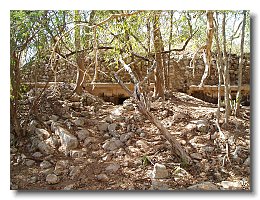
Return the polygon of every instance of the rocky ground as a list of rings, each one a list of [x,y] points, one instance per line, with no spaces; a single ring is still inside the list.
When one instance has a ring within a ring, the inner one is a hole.
[[[242,107],[240,118],[231,117],[230,122],[226,127],[220,120],[221,133],[215,123],[215,117],[216,105],[205,102],[183,93],[172,92],[168,93],[165,102],[160,99],[154,100],[151,106],[151,111],[159,119],[175,138],[179,141],[189,154],[192,159],[191,165],[185,165],[172,155],[170,143],[158,132],[156,127],[147,120],[138,112],[134,103],[129,98],[121,105],[114,105],[109,102],[105,102],[85,93],[81,96],[71,95],[73,89],[68,85],[62,84],[55,88],[49,88],[43,96],[36,112],[29,116],[28,111],[35,97],[40,90],[28,92],[22,101],[22,118],[29,123],[25,136],[18,139],[11,134],[10,164],[11,168],[11,189],[16,190],[250,190],[250,107]]]

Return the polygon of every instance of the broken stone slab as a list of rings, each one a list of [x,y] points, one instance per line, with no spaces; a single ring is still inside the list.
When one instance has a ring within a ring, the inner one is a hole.
[[[186,189],[191,190],[207,190],[212,191],[219,190],[218,186],[211,182],[205,182],[197,184],[187,187],[189,188]]]
[[[46,182],[49,184],[57,184],[59,181],[59,177],[57,175],[53,174],[48,174],[46,178]]]
[[[61,143],[62,149],[65,149],[63,150],[67,151],[77,148],[78,144],[78,142],[77,138],[68,131],[67,130],[63,128],[58,126],[55,131],[55,134],[59,135],[60,139],[61,139]]]
[[[168,175],[168,170],[167,170],[165,165],[157,163],[154,165],[154,168],[151,175],[153,177],[151,178],[160,179],[167,178],[169,174]]]

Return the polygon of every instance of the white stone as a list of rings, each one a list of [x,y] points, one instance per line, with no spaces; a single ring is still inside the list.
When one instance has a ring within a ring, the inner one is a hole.
[[[46,178],[46,182],[49,184],[55,184],[59,182],[59,179],[57,175],[53,174],[48,174]]]
[[[165,165],[157,163],[154,165],[154,168],[152,174],[152,178],[160,179],[161,178],[167,178],[168,176],[168,170],[167,170]]]
[[[207,120],[198,120],[196,124],[197,128],[198,131],[202,133],[206,133],[208,131],[209,125]]]
[[[221,185],[223,188],[223,189],[227,189],[238,190],[242,189],[242,185],[240,181],[233,181],[235,182],[231,181],[223,181],[222,180]]]
[[[216,185],[211,182],[204,182],[202,183],[193,185],[188,187],[187,189],[190,190],[209,190],[213,191],[215,190],[219,190],[219,189]]]
[[[249,166],[250,166],[250,157],[249,157],[244,161],[244,165]]]
[[[77,148],[78,144],[78,142],[77,138],[65,129],[61,127],[58,126],[55,131],[55,135],[56,134],[60,136],[62,148],[66,151],[67,151]]]

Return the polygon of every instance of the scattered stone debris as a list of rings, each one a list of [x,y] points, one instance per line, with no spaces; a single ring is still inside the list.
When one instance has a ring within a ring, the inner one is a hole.
[[[185,94],[177,92],[173,92],[166,101],[160,99],[154,100],[151,105],[151,112],[158,117],[169,131],[181,144],[186,150],[192,159],[192,165],[186,165],[172,154],[170,145],[150,121],[144,118],[137,110],[131,98],[124,101],[122,105],[116,105],[96,99],[92,96],[84,93],[80,96],[71,96],[73,88],[65,85],[57,86],[61,92],[55,96],[53,88],[48,90],[40,104],[39,111],[43,124],[35,119],[31,118],[27,127],[28,135],[17,142],[14,136],[11,136],[11,189],[94,190],[210,190],[250,190],[250,183],[250,131],[244,131],[250,128],[249,119],[244,120],[231,117],[229,128],[221,127],[222,131],[229,139],[230,163],[224,163],[226,146],[220,139],[218,130],[211,129],[211,117],[217,109],[212,105]],[[241,128],[237,129],[236,120],[242,121]],[[151,162],[143,163],[142,157],[148,157]],[[245,179],[240,181],[241,176]]]

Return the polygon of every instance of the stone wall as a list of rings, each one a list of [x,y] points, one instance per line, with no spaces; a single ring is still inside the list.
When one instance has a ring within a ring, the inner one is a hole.
[[[204,63],[202,58],[200,55],[195,61],[195,72],[193,77],[193,70],[190,66],[190,62],[193,55],[187,54],[185,55],[175,55],[170,61],[170,88],[185,92],[187,91],[190,85],[199,85],[202,76],[204,72]],[[22,79],[23,82],[46,82],[50,77],[50,81],[55,81],[54,71],[46,63],[42,63],[37,66],[29,66],[24,69]],[[56,80],[57,82],[76,83],[76,67],[60,61],[57,66]],[[116,66],[112,67],[107,63],[103,60],[99,60],[99,68],[102,73],[99,72],[99,78],[95,82],[114,82],[110,75],[110,71],[117,71],[119,68]],[[230,61],[230,79],[231,85],[237,85],[238,75],[239,56],[232,54]],[[212,66],[211,64],[210,75],[206,79],[204,83],[206,85],[218,85],[218,79],[217,68],[215,60],[213,55]],[[250,84],[250,54],[246,54],[243,59],[243,84]],[[146,74],[147,69],[152,64],[145,61],[142,61],[132,67],[137,76],[141,80]],[[123,70],[118,74],[124,82],[130,82],[130,75]],[[94,71],[93,67],[89,67],[85,80],[87,82],[91,82],[93,77]],[[154,79],[152,76],[150,81],[154,83]],[[90,63],[86,63],[87,67]],[[168,63],[166,61],[165,65]]]

